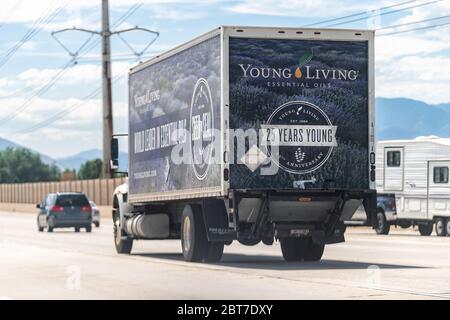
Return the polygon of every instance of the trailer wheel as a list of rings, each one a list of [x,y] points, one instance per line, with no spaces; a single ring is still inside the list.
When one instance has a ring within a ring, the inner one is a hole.
[[[315,243],[311,240],[310,240],[308,248],[305,254],[304,259],[306,261],[317,261],[321,260],[322,257],[324,252],[325,245],[323,244],[319,244]]]
[[[437,235],[437,236],[441,237],[446,236],[446,223],[445,219],[441,218],[437,218],[435,224],[435,231]]]
[[[309,244],[310,240],[309,238],[280,238],[281,251],[283,256],[286,261],[302,261],[305,257],[305,255],[309,248]]]
[[[380,208],[377,212],[377,226],[375,230],[377,234],[381,235],[385,235],[389,234],[390,229],[390,225],[386,218],[386,217],[383,210],[381,209]]]
[[[114,240],[116,251],[117,253],[122,254],[130,254],[132,249],[133,243],[133,239],[128,238],[124,239],[125,234],[121,227],[120,214],[119,208],[115,208],[113,212],[113,224]]]
[[[201,262],[208,252],[209,248],[201,209],[201,205],[192,204],[194,205],[186,205],[183,210],[181,228],[181,240],[183,256],[186,261],[197,262]]]
[[[428,223],[426,224],[420,224],[418,225],[419,231],[421,236],[430,236],[433,230],[433,225],[432,223]]]

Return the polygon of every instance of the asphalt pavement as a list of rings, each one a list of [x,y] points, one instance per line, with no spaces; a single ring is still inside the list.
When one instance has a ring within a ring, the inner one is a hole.
[[[36,225],[36,216],[32,214],[0,212],[0,299],[450,299],[450,237],[442,238],[434,236],[422,237],[414,230],[391,229],[391,235],[379,236],[368,228],[348,228],[345,243],[327,246],[322,261],[311,263],[288,263],[283,260],[278,242],[271,246],[260,245],[248,247],[235,243],[226,247],[222,262],[214,264],[189,263],[182,260],[180,240],[136,241],[131,255],[117,255],[114,248],[111,221],[103,218],[101,228],[93,228],[93,233],[76,233],[71,229],[57,229],[52,233],[38,233]]]

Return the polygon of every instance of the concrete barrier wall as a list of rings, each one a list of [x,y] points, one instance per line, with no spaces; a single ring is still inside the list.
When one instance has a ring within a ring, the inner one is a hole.
[[[99,206],[111,206],[113,197],[112,195],[115,188],[119,185],[124,183],[126,178],[116,178],[112,179],[103,179],[81,180],[72,181],[52,182],[20,183],[22,184],[0,184],[0,209],[3,204],[8,205],[14,204],[21,205],[32,205],[34,210],[36,204],[42,202],[48,193],[55,192],[63,192],[74,191],[83,192]]]

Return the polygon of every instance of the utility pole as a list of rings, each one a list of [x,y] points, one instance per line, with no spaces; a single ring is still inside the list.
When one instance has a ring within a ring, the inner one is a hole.
[[[110,142],[112,138],[113,132],[112,103],[111,72],[110,28],[109,23],[109,5],[108,0],[102,0],[102,30],[101,34],[102,38],[102,81],[103,103],[103,176],[106,178],[111,178],[111,170],[110,165],[111,157]]]
[[[159,36],[159,32],[137,26],[125,29],[111,31],[109,20],[109,0],[101,0],[102,5],[101,9],[102,27],[100,32],[98,31],[75,27],[62,29],[51,33],[52,37],[60,44],[63,49],[67,51],[74,61],[79,57],[80,53],[87,45],[94,35],[100,36],[102,40],[102,91],[103,95],[102,112],[102,117],[103,153],[103,175],[106,179],[112,177],[110,164],[111,160],[111,152],[110,145],[113,134],[112,90],[111,53],[110,40],[111,36],[116,35],[133,53],[140,60],[147,50],[156,40]],[[77,51],[71,51],[56,35],[72,31],[86,32],[91,36],[79,47]],[[133,31],[140,31],[149,33],[155,36],[142,50],[137,51],[123,38],[122,34]],[[127,18],[141,6],[142,2],[133,5],[127,13],[123,17]],[[121,19],[112,26],[114,28],[121,24],[124,20]]]

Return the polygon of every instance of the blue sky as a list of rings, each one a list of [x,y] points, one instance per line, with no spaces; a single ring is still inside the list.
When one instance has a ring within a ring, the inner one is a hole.
[[[93,37],[86,48],[93,47],[82,55],[77,64],[67,69],[51,89],[29,101],[30,97],[55,76],[71,58],[50,35],[52,31],[75,26],[100,30],[100,0],[65,0],[3,0],[0,15],[0,66],[5,53],[20,40],[38,18],[48,11],[62,6],[61,12],[50,22],[39,24],[36,35],[22,46],[0,69],[0,136],[56,158],[95,148],[101,148],[101,104],[100,95],[84,98],[100,86],[100,47]],[[148,55],[159,53],[221,25],[289,26],[300,27],[308,24],[405,2],[406,0],[385,1],[323,0],[312,1],[278,0],[189,1],[179,0],[147,0],[116,29],[137,25],[159,31],[161,35],[150,49]],[[407,97],[433,104],[450,102],[450,25],[439,28],[376,38],[376,95],[384,97]],[[393,9],[373,13],[374,17],[336,26],[342,28],[375,29],[437,17],[450,15],[450,1],[416,0],[394,8],[399,9],[416,6],[393,14],[376,15]],[[131,52],[118,38],[112,38],[113,59],[113,74],[123,76],[114,83],[114,124],[116,132],[127,132],[127,92],[126,71],[134,64]],[[110,0],[111,25],[138,1]],[[75,50],[88,38],[86,33],[66,33],[60,37],[70,49]],[[149,34],[137,33],[123,35],[137,50],[153,38]],[[379,34],[440,23],[450,22],[449,18],[422,24],[415,24],[408,27],[379,30]],[[52,122],[51,117],[72,106],[71,112]],[[27,130],[41,123],[47,126],[33,130]]]

